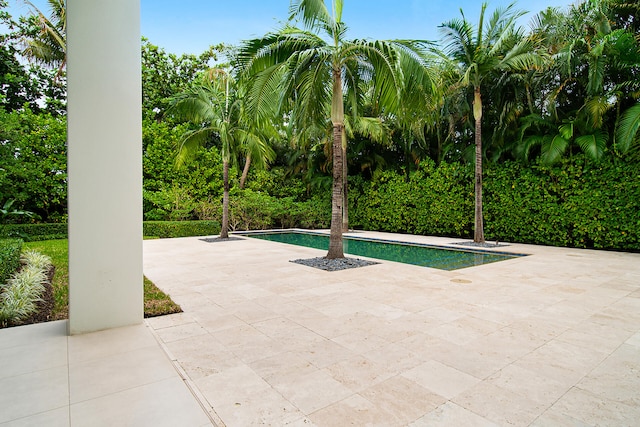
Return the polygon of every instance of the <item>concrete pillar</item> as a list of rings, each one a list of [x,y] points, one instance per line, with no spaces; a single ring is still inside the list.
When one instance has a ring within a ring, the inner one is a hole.
[[[142,224],[141,69],[140,46],[140,0],[67,0],[68,155],[69,267],[69,334],[77,334],[139,323],[143,320]]]

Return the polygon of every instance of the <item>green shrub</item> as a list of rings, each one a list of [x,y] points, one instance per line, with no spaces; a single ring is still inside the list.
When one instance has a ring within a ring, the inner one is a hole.
[[[143,224],[143,234],[148,237],[171,238],[179,237],[202,236],[219,234],[220,230],[220,224],[216,221],[145,221]]]
[[[39,224],[10,224],[0,225],[0,237],[10,238],[14,237],[23,239],[25,241],[38,241],[59,239],[63,239],[67,238],[68,232],[67,223],[43,223]]]
[[[0,239],[0,286],[4,285],[8,278],[17,271],[20,265],[20,258],[23,242],[21,239]]]
[[[484,171],[484,199],[485,239],[558,246],[635,251],[640,251],[640,185],[640,165],[630,162],[607,160],[596,164],[586,162],[583,156],[575,156],[553,166],[527,166],[514,162],[490,165]],[[442,235],[459,238],[471,238],[473,230],[474,201],[472,168],[463,165],[442,163],[437,167],[431,162],[425,162],[405,180],[401,175],[387,171],[368,182],[358,178],[351,180],[350,197],[350,225],[364,229],[432,235]]]

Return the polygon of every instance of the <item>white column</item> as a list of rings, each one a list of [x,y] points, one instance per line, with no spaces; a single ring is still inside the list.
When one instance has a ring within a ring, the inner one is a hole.
[[[143,321],[142,218],[141,68],[140,47],[140,0],[67,0],[68,153],[69,269],[69,334],[77,334],[139,323]]]

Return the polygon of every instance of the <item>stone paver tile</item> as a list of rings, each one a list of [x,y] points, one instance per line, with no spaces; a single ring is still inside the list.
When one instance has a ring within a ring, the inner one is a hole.
[[[485,336],[501,328],[502,325],[489,321],[469,316],[465,316],[450,322],[428,330],[429,334],[452,342],[459,345],[465,345],[483,336]]]
[[[527,426],[535,420],[547,407],[530,399],[525,398],[519,394],[509,391],[494,385],[487,381],[483,381],[453,399],[454,403],[499,425]]]
[[[437,306],[435,307],[431,307],[418,313],[419,315],[439,322],[443,324],[454,321],[460,318],[465,316],[465,313],[458,310],[449,309],[449,308],[441,306]]]
[[[362,328],[366,332],[379,337],[389,342],[397,342],[417,334],[419,331],[413,321],[413,315],[392,320],[380,319],[374,323]]]
[[[445,398],[431,392],[414,382],[406,378],[400,376],[396,376],[372,386],[358,393],[375,405],[374,406],[387,413],[391,414],[400,425],[405,425],[421,417],[427,413],[433,410],[445,402]]]
[[[331,365],[323,370],[327,372],[335,379],[347,387],[355,392],[362,390],[387,379],[395,375],[391,372],[387,371],[381,366],[362,356],[357,356]]]
[[[580,421],[561,412],[553,408],[551,408],[538,417],[530,426],[531,427],[593,427],[593,424]]]
[[[126,390],[117,393],[71,405],[70,410],[71,425],[76,426],[90,425],[97,427],[151,425],[155,427],[171,427],[181,425],[198,427],[211,426],[211,422],[203,410],[193,397],[181,379],[176,376],[165,380]]]
[[[324,368],[328,366],[352,357],[354,353],[346,348],[330,340],[325,340],[308,344],[295,351],[299,356],[307,360],[318,368]]]
[[[560,341],[554,340],[544,345],[521,358],[513,363],[515,365],[567,385],[573,385],[605,359],[608,355],[596,349],[588,349]]]
[[[209,332],[197,323],[186,323],[180,325],[168,327],[156,330],[157,334],[164,343],[168,343],[181,340],[192,337],[205,335]]]
[[[241,347],[245,345],[250,345],[252,341],[253,341],[268,337],[257,329],[250,325],[243,323],[241,325],[210,332],[211,335],[219,342],[231,350]]]
[[[433,360],[430,360],[414,368],[404,372],[401,375],[417,383],[426,389],[446,398],[450,399],[472,387],[482,380]]]
[[[530,399],[543,405],[549,406],[568,391],[571,387],[562,383],[514,365],[509,365],[488,378],[487,382],[501,388],[518,394],[525,398]]]
[[[267,382],[272,385],[276,385],[282,383],[292,383],[296,377],[312,373],[319,370],[307,360],[292,352],[285,352],[268,357],[249,363],[250,367]]]
[[[380,348],[389,344],[390,342],[378,336],[359,331],[353,331],[348,333],[334,337],[331,340],[350,350],[356,354],[361,354]]]
[[[624,343],[630,345],[640,348],[640,332],[637,332]]]
[[[260,305],[252,301],[247,301],[227,307],[227,310],[243,321],[250,324],[278,317],[279,315],[271,310]]]
[[[631,336],[632,332],[617,328],[600,326],[591,322],[585,322],[564,332],[564,333],[557,337],[557,340],[588,349],[596,348],[604,352],[612,352],[616,349]]]
[[[214,333],[228,329],[233,328],[245,326],[248,324],[237,317],[231,314],[221,314],[223,315],[206,317],[200,316],[198,318],[198,323],[203,327],[210,333]]]
[[[576,388],[588,391],[595,395],[631,406],[636,407],[640,407],[640,349],[626,344],[621,346],[604,361],[577,384]]]
[[[409,427],[435,427],[440,426],[444,427],[455,426],[494,427],[499,427],[499,424],[494,423],[454,403],[449,401],[410,424]]]
[[[166,344],[167,349],[172,358],[178,362],[189,376],[193,380],[219,372],[224,369],[240,365],[242,362],[229,350],[210,335],[206,334],[171,342]]]
[[[455,348],[460,348],[456,345],[439,337],[434,337],[426,333],[419,332],[396,343],[397,344],[413,353],[417,354],[423,361],[430,360],[433,355],[450,351]]]
[[[191,315],[183,312],[173,314],[154,317],[145,319],[145,321],[149,326],[155,330],[182,325],[195,322],[194,317]]]
[[[208,376],[195,380],[195,384],[210,404],[215,409],[218,405],[234,404],[244,396],[256,393],[261,393],[271,389],[270,385],[252,369],[245,365],[241,365],[229,368]]]
[[[260,391],[237,396],[236,402],[227,402],[215,406],[214,410],[226,426],[283,426],[297,421],[304,417],[304,414],[288,401],[279,393],[273,389],[268,389]]]
[[[553,410],[589,425],[606,426],[630,426],[637,425],[638,420],[640,420],[640,408],[637,406],[631,406],[595,395],[589,391],[573,388],[552,406]]]
[[[467,346],[460,346],[454,345],[451,347],[430,355],[431,359],[456,369],[477,378],[482,379],[486,378],[513,362],[511,358],[502,354],[497,353],[491,348],[484,345],[479,345],[475,342]]]
[[[258,335],[253,337],[250,341],[237,345],[233,345],[228,347],[237,357],[247,363],[249,363],[263,358],[279,354],[286,350],[280,341],[268,337],[264,335]]]
[[[547,342],[557,337],[567,330],[568,327],[554,318],[549,318],[538,313],[521,319],[510,324],[509,328],[517,333],[522,335],[535,342]]]
[[[386,427],[401,426],[396,417],[382,410],[366,399],[358,395],[354,395],[317,411],[309,415],[309,419],[318,426],[345,426],[350,425],[357,426]]]
[[[280,381],[274,384],[274,388],[286,399],[299,409],[306,415],[328,406],[345,398],[353,394],[353,392],[326,372],[318,370],[288,377],[288,381]]]
[[[289,317],[290,319],[313,332],[325,338],[332,338],[336,336],[342,335],[350,331],[352,328],[341,319],[334,318],[315,312],[314,314],[310,314],[307,308],[306,311],[297,316]]]
[[[421,356],[408,350],[404,347],[398,344],[393,343],[365,353],[364,352],[363,356],[375,362],[386,370],[395,374],[400,373],[406,370],[411,369],[419,365],[425,361]]]

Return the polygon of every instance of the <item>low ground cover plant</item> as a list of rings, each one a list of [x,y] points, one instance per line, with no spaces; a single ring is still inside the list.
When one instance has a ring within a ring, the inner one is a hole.
[[[3,327],[17,325],[21,324],[38,311],[39,307],[38,303],[42,302],[46,290],[47,274],[52,265],[51,258],[35,251],[29,250],[22,253],[21,261],[22,267],[9,278],[5,283],[0,285],[0,326]]]

